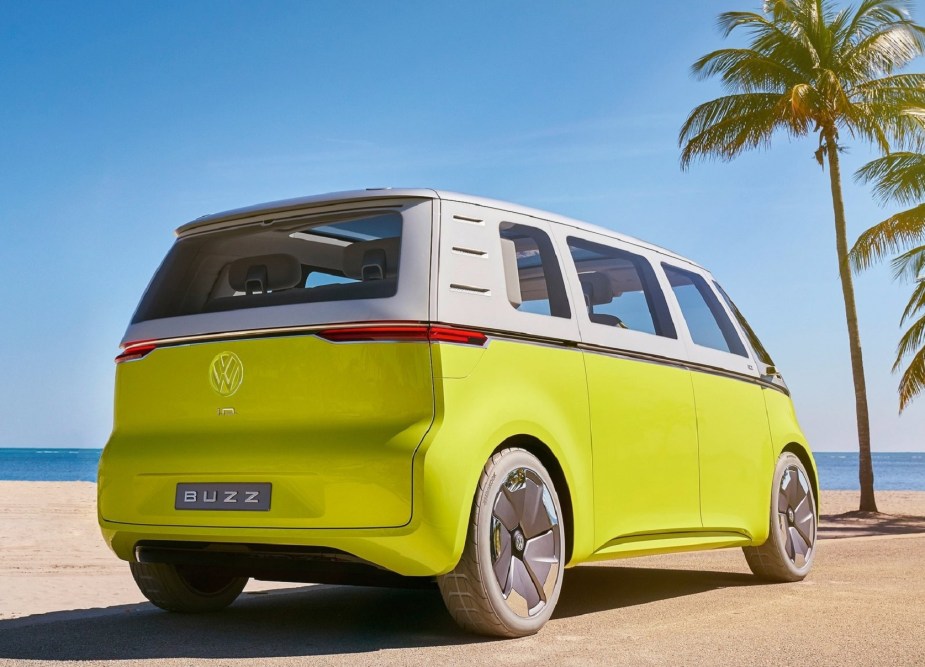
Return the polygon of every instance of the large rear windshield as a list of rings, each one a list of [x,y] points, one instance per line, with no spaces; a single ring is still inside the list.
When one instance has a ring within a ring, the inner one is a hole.
[[[393,297],[397,290],[403,217],[395,211],[311,224],[306,221],[283,222],[199,235],[178,240],[161,265],[133,317],[133,323],[163,318],[287,304]]]

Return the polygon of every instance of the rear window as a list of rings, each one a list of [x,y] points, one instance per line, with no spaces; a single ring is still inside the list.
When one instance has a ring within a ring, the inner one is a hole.
[[[133,318],[132,323],[170,317],[286,304],[384,298],[393,296],[397,293],[403,217],[394,211],[365,216],[311,223],[297,220],[200,235],[178,240],[155,275]]]

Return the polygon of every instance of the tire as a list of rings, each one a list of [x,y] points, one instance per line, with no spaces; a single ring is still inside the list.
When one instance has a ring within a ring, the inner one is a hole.
[[[453,571],[438,578],[438,585],[449,613],[462,628],[478,634],[508,638],[532,635],[540,630],[552,614],[560,593],[564,569],[564,532],[560,502],[550,475],[536,457],[522,448],[503,449],[491,457],[484,467],[473,503],[467,538],[461,559]]]
[[[817,507],[809,477],[803,464],[796,455],[785,451],[778,460],[774,473],[771,500],[769,537],[763,545],[756,547],[744,547],[743,551],[750,569],[757,576],[768,581],[779,582],[793,582],[803,580],[810,571],[815,555],[815,545],[817,534]]]
[[[239,595],[248,581],[248,577],[234,577],[213,572],[207,568],[157,563],[143,563],[131,562],[130,566],[133,577],[144,596],[155,605],[167,611],[191,613],[217,611],[229,606]]]

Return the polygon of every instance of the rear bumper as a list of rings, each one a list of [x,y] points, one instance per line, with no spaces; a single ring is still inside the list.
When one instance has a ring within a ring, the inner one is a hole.
[[[452,569],[458,557],[451,544],[433,531],[421,526],[400,528],[343,530],[224,528],[126,524],[99,519],[103,537],[119,558],[129,561],[143,560],[169,562],[170,558],[160,558],[150,550],[152,544],[168,543],[171,550],[198,549],[207,544],[211,552],[236,554],[272,552],[282,547],[291,547],[290,553],[342,553],[403,576],[426,577],[442,574]],[[311,577],[300,578],[267,576],[268,579],[293,580],[310,580]],[[224,556],[217,556],[211,563],[222,565]],[[258,576],[261,568],[255,567],[250,576]],[[142,556],[147,547],[148,557]]]
[[[404,525],[391,527],[347,528],[313,528],[307,520],[302,526],[276,527],[221,525],[198,526],[173,524],[169,521],[143,522],[114,521],[99,512],[98,519],[104,539],[119,558],[128,561],[137,561],[136,547],[141,543],[168,542],[176,546],[206,544],[219,551],[240,549],[240,545],[252,545],[261,548],[293,547],[297,549],[335,550],[405,577],[431,577],[451,571],[457,563],[464,545],[473,495],[486,454],[477,448],[463,452],[456,446],[458,438],[438,438],[440,419],[424,440],[413,457],[411,517]],[[102,483],[99,487],[98,509],[111,505],[117,498],[108,496],[113,491]],[[220,513],[203,512],[203,519]],[[247,512],[251,521],[259,512]],[[230,517],[240,512],[223,512]]]

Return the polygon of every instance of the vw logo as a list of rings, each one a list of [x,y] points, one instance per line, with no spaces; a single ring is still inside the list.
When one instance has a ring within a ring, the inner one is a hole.
[[[244,367],[239,357],[232,352],[225,351],[218,354],[211,362],[209,372],[209,380],[212,388],[222,396],[231,396],[238,390],[243,382],[244,374]]]

